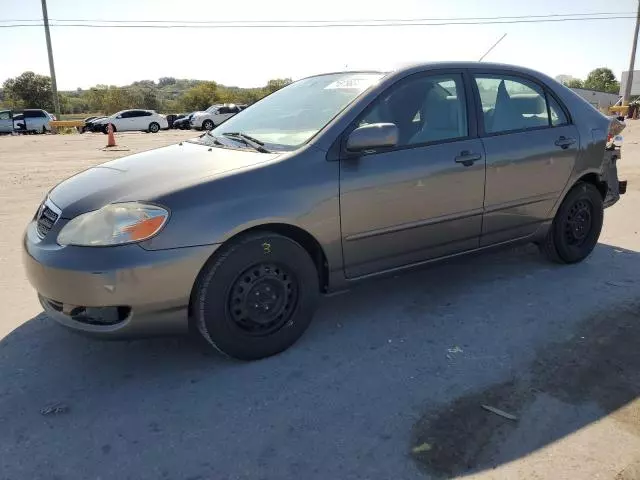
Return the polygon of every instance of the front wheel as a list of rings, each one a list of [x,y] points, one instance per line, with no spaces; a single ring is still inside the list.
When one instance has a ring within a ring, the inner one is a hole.
[[[214,124],[212,120],[208,120],[203,121],[202,126],[203,129],[209,131],[213,129],[215,125]]]
[[[305,249],[292,239],[274,233],[262,232],[245,235],[224,248],[205,266],[196,283],[192,300],[192,308],[195,324],[205,340],[226,355],[243,360],[254,360],[277,354],[294,344],[308,327],[315,311],[319,290],[318,274],[314,263]]]
[[[560,206],[547,235],[540,246],[542,251],[553,261],[567,264],[581,262],[591,253],[598,241],[602,227],[604,212],[602,195],[593,184],[580,182],[571,189]]]
[[[158,123],[154,122],[153,122],[149,125],[148,129],[150,133],[156,133],[160,130],[160,126]]]

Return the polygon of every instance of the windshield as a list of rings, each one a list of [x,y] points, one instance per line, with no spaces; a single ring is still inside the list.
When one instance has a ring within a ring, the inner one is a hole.
[[[216,113],[219,107],[220,106],[214,105],[211,106],[205,110],[206,112],[211,113]]]
[[[290,150],[305,143],[327,124],[350,103],[368,88],[379,81],[385,75],[381,73],[338,73],[318,76],[300,80],[281,89],[232,117],[210,132],[216,137],[229,133],[242,133],[268,145],[269,149],[281,149]]]

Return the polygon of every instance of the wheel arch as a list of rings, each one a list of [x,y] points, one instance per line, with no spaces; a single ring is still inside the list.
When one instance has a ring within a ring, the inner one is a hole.
[[[594,172],[590,172],[583,175],[576,180],[569,190],[580,182],[587,183],[594,185],[600,193],[604,201],[607,194],[608,188],[607,183],[601,179],[600,175]]]

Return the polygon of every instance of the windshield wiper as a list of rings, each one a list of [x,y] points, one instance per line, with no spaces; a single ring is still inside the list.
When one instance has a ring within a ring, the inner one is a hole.
[[[228,132],[221,134],[227,137],[241,141],[247,145],[262,153],[272,153],[264,147],[264,142],[263,142],[243,133],[239,132]]]

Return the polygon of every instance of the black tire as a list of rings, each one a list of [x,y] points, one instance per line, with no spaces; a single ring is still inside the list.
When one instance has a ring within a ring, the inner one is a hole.
[[[316,267],[305,249],[292,239],[271,232],[259,232],[244,236],[226,246],[208,262],[200,274],[194,288],[192,308],[195,325],[205,339],[223,354],[242,360],[254,360],[274,355],[288,348],[298,340],[308,327],[314,314],[319,294],[319,282]],[[262,295],[265,289],[268,293],[266,299]],[[269,313],[269,305],[274,306]]]
[[[151,133],[158,133],[160,129],[160,125],[156,122],[151,122],[148,128],[148,131]]]
[[[551,260],[557,263],[570,264],[582,261],[592,252],[598,241],[602,227],[604,214],[603,201],[601,194],[593,184],[580,182],[571,189],[560,206],[555,216],[552,224],[546,237],[540,245],[542,252]]]
[[[202,125],[202,129],[205,130],[209,131],[212,130],[215,126],[214,122],[211,120],[207,119],[203,121]]]

